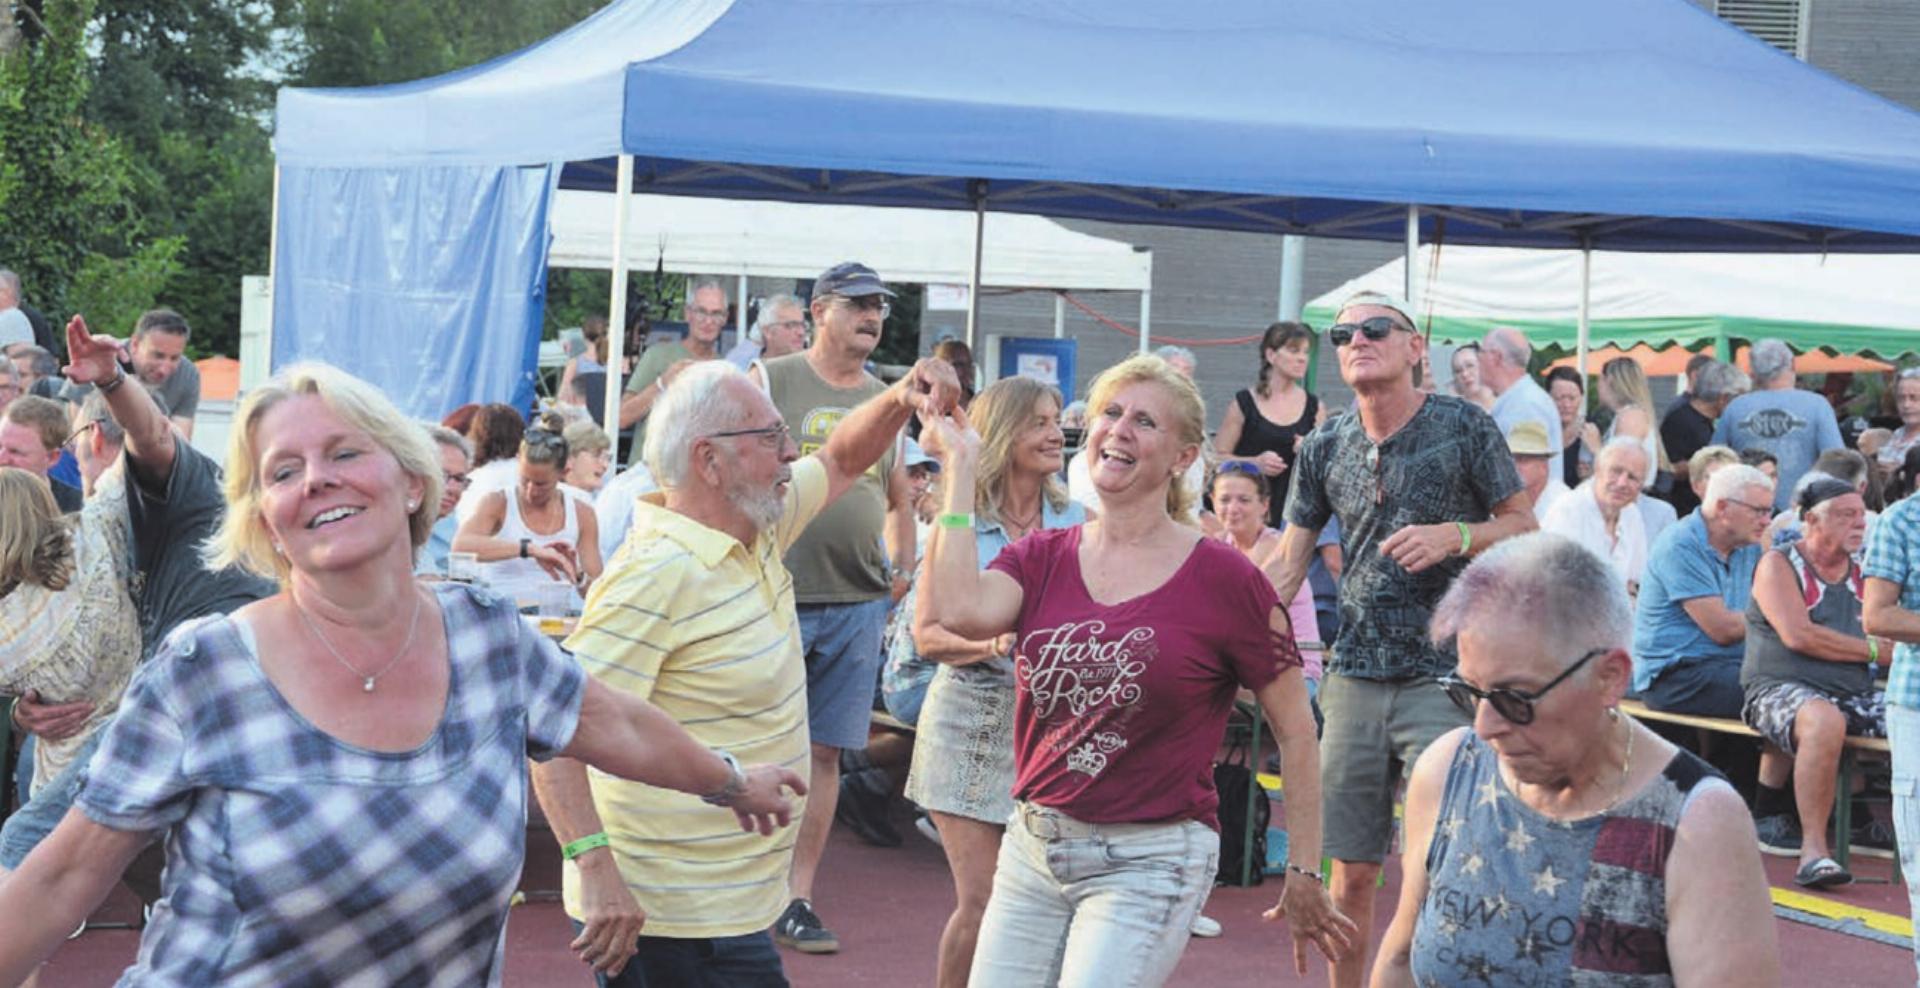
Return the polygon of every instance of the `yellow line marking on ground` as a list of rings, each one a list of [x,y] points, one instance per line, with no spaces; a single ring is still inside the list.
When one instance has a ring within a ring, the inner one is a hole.
[[[1871,929],[1897,936],[1911,938],[1913,934],[1913,925],[1910,918],[1835,901],[1774,886],[1771,890],[1773,902],[1778,905],[1830,919],[1856,919]]]

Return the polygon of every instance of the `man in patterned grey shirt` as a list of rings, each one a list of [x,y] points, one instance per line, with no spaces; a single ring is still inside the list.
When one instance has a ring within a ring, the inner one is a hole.
[[[1402,304],[1375,292],[1348,298],[1328,336],[1337,349],[1342,377],[1355,393],[1357,407],[1312,433],[1299,447],[1275,577],[1282,600],[1290,599],[1304,578],[1319,530],[1337,518],[1345,563],[1338,590],[1341,621],[1319,697],[1326,721],[1321,747],[1325,852],[1335,861],[1330,886],[1338,908],[1361,927],[1357,942],[1367,942],[1376,883],[1390,841],[1395,785],[1434,737],[1466,722],[1436,681],[1455,667],[1455,653],[1428,641],[1428,627],[1434,609],[1470,555],[1537,526],[1499,427],[1483,409],[1457,398],[1427,393],[1413,383],[1427,347]],[[1359,986],[1366,962],[1359,952],[1331,967],[1334,986]]]

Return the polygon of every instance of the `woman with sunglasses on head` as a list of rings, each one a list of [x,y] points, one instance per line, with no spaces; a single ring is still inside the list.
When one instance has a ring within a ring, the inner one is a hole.
[[[916,614],[909,648],[939,664],[920,710],[906,797],[933,817],[954,879],[957,902],[941,936],[935,984],[941,988],[966,985],[981,922],[993,888],[995,860],[1014,802],[1014,673],[1010,634],[974,640],[954,635],[931,620],[929,610],[917,607],[919,579],[900,605]],[[1028,377],[1007,377],[973,397],[970,418],[979,424],[981,447],[974,478],[976,513],[973,531],[978,559],[990,562],[1005,547],[1031,533],[1081,524],[1088,518],[1086,508],[1070,499],[1058,478],[1065,442],[1058,420],[1062,398],[1056,389]]]
[[[1433,637],[1457,643],[1459,666],[1442,684],[1474,722],[1435,741],[1417,760],[1406,794],[1400,903],[1375,962],[1373,988],[1500,983],[1772,986],[1780,983],[1770,902],[1750,816],[1738,793],[1708,764],[1667,742],[1618,709],[1630,683],[1632,610],[1612,565],[1563,537],[1541,533],[1506,542],[1484,553],[1454,582],[1433,617]]]
[[[1325,409],[1314,394],[1307,391],[1304,383],[1314,352],[1315,337],[1312,328],[1300,322],[1276,322],[1268,326],[1260,342],[1258,378],[1253,388],[1239,391],[1227,409],[1214,441],[1222,463],[1233,462],[1252,464],[1267,479],[1272,495],[1266,525],[1279,528],[1290,479],[1289,469],[1299,442],[1325,419]]]
[[[472,516],[463,521],[452,545],[453,551],[476,554],[483,579],[493,591],[510,600],[536,600],[544,587],[560,584],[571,590],[570,606],[579,607],[578,595],[601,571],[597,521],[589,497],[562,484],[568,461],[568,446],[562,434],[543,427],[526,431],[518,457],[518,481],[513,487],[485,495]]]
[[[1238,690],[1252,689],[1275,730],[1287,768],[1290,841],[1288,875],[1271,918],[1285,917],[1293,935],[1296,967],[1303,973],[1310,943],[1331,959],[1351,950],[1353,925],[1334,909],[1319,874],[1318,748],[1293,631],[1271,584],[1238,552],[1177,521],[1196,496],[1180,480],[1204,444],[1205,407],[1192,383],[1159,358],[1142,354],[1105,371],[1091,387],[1093,476],[1101,517],[1084,525],[1033,533],[984,562],[972,533],[981,440],[962,412],[925,421],[921,442],[942,461],[944,510],[931,543],[919,605],[942,628],[973,641],[1014,633],[1014,810],[1003,839],[970,976],[973,986],[1161,985],[1176,966],[1219,860],[1218,805],[1209,770]]]

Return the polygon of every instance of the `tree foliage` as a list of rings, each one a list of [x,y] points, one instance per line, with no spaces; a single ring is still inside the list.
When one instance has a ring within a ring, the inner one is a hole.
[[[237,354],[241,277],[267,271],[273,167],[269,130],[274,91],[281,85],[358,86],[429,77],[511,52],[573,24],[605,4],[600,0],[0,0],[0,264],[20,272],[28,299],[53,315],[84,310],[96,325],[123,332],[142,309],[164,304],[182,311],[194,327],[191,350]]]

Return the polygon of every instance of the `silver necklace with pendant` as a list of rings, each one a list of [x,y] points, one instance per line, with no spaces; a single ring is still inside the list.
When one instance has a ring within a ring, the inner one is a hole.
[[[370,693],[374,691],[377,679],[393,669],[405,655],[415,636],[418,618],[422,607],[421,596],[416,588],[415,594],[415,607],[410,618],[407,634],[403,642],[393,657],[377,672],[370,674],[363,673],[347,661],[312,621],[296,598],[292,598],[294,608],[308,629],[340,664],[362,680],[363,692]]]

